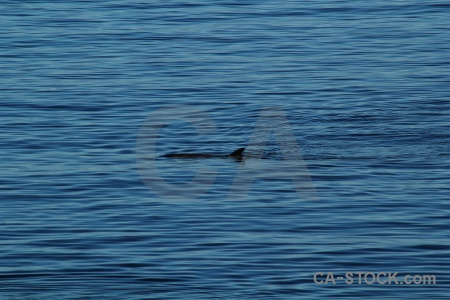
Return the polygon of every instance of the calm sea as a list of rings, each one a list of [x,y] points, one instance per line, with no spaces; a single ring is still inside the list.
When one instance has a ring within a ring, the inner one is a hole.
[[[43,1],[3,1],[0,5],[0,191],[0,299],[353,299],[449,299],[450,270],[450,4],[442,0],[418,1],[234,1],[163,1],[159,0]],[[215,158],[181,159],[162,157],[169,153],[203,153],[219,155]],[[246,147],[243,158],[224,157],[240,147]],[[423,284],[434,275],[436,284]]]

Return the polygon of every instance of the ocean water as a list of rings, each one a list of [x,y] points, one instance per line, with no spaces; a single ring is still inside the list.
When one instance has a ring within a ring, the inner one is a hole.
[[[445,0],[419,1],[158,1],[3,1],[0,5],[0,125],[0,299],[435,299],[448,299],[450,273],[450,6]],[[206,153],[224,156],[241,147],[246,147],[243,158],[173,159],[162,157],[169,153]],[[436,284],[408,284],[401,280],[407,275],[436,275]],[[371,274],[398,273],[399,284],[371,282]],[[330,271],[335,277],[353,273],[354,283],[324,281]],[[359,285],[357,271],[369,274]]]

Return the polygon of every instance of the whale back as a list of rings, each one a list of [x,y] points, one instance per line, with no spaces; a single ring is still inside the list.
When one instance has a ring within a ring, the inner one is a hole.
[[[236,157],[240,157],[242,156],[245,149],[246,148],[240,148],[236,150],[229,155],[229,156]]]
[[[228,155],[218,155],[212,154],[192,153],[175,153],[163,155],[163,157],[172,158],[212,158],[229,157],[242,158],[245,148],[240,148]]]

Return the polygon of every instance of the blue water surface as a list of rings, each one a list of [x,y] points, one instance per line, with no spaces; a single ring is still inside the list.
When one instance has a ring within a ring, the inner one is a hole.
[[[450,242],[450,5],[444,1],[232,1],[34,1],[3,1],[0,5],[0,104],[0,167],[0,299],[443,299],[448,299]],[[406,275],[435,275],[437,284],[387,284],[359,282],[324,282],[328,272],[345,277],[346,272],[398,273],[398,282]],[[241,147],[246,147],[244,158],[172,159],[162,157],[168,153],[206,153],[224,156]],[[324,273],[322,285],[313,281],[316,272]]]

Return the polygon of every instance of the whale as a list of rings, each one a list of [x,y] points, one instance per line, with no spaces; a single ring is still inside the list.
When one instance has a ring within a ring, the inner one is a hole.
[[[240,148],[227,155],[214,154],[198,153],[172,153],[163,155],[163,157],[170,158],[185,158],[189,159],[204,158],[242,158],[245,148]]]

